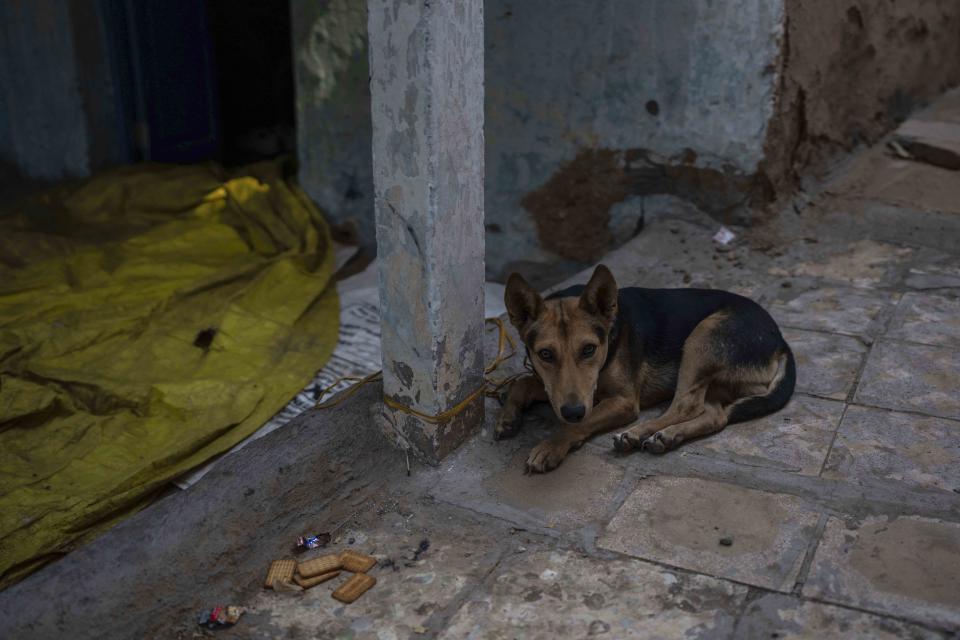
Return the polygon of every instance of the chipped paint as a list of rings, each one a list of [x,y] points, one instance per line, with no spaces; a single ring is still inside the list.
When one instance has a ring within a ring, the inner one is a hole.
[[[423,413],[437,415],[452,408],[484,383],[482,350],[484,262],[483,213],[483,6],[481,0],[452,4],[413,3],[385,0],[370,3],[369,18],[373,135],[373,159],[382,324],[385,394]],[[401,442],[414,447],[425,459],[436,462],[460,442],[482,417],[482,400],[477,399],[467,410],[446,424],[434,425],[405,413],[387,410],[386,420]]]

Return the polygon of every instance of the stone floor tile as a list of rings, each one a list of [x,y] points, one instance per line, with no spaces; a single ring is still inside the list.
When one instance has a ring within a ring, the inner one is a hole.
[[[641,558],[775,590],[790,590],[794,585],[819,516],[794,496],[762,492],[724,483],[686,478],[657,477],[642,481],[618,511],[598,541],[598,546]]]
[[[940,96],[927,107],[910,115],[912,119],[924,121],[949,122],[960,124],[960,89],[955,88],[947,92]]]
[[[909,292],[905,294],[897,308],[886,336],[892,338],[929,345],[951,346],[960,348],[960,299],[941,295]]]
[[[480,520],[449,506],[419,502],[407,505],[389,503],[378,505],[342,529],[328,548],[304,553],[302,559],[350,548],[375,555],[381,562],[368,572],[377,580],[376,585],[353,604],[345,605],[331,597],[331,592],[347,580],[348,572],[298,594],[262,590],[251,602],[245,604],[249,609],[237,629],[247,638],[307,637],[369,639],[409,637],[429,622],[430,616],[454,603],[459,593],[472,584],[479,584],[495,566],[500,557],[504,539],[510,538],[506,524]]]
[[[884,149],[877,147],[855,158],[848,172],[828,187],[828,191],[839,196],[859,200],[873,200],[923,211],[950,213],[960,213],[960,181],[956,177],[956,172],[931,165],[888,156]]]
[[[446,461],[436,490],[431,495],[436,499],[505,519],[525,527],[562,530],[580,527],[603,516],[611,510],[624,474],[624,462],[617,459],[612,450],[602,451],[594,447],[584,447],[569,454],[559,467],[546,474],[525,474],[525,463],[531,448],[551,432],[542,416],[550,411],[542,409],[531,414],[519,436],[507,441],[493,441],[491,436],[482,434],[464,446]]]
[[[788,300],[775,302],[769,306],[770,313],[781,326],[863,336],[875,335],[881,332],[886,315],[896,301],[898,294],[868,289],[822,287],[800,293]]]
[[[792,329],[784,329],[782,333],[794,352],[797,363],[797,390],[815,395],[844,401],[853,386],[867,348],[858,338]]]
[[[440,637],[447,639],[499,639],[552,640],[556,638],[588,638],[687,639],[728,637],[747,592],[745,587],[707,577],[673,571],[635,560],[600,560],[565,551],[544,551],[516,556],[504,564],[504,570],[485,588],[474,593],[460,609]]]
[[[803,590],[805,596],[901,617],[944,628],[960,629],[960,525],[918,517],[903,516],[891,517],[866,517],[861,521],[830,518],[818,548]]]
[[[952,289],[960,291],[960,254],[960,246],[954,248],[953,253],[930,249],[923,249],[917,252],[903,282],[907,287],[917,290],[944,289]]]
[[[778,594],[766,594],[749,604],[738,622],[734,637],[740,640],[822,640],[828,638],[835,638],[871,640],[934,640],[946,637],[939,633],[900,621],[836,606],[827,605]]]
[[[846,240],[838,234],[823,234],[819,240],[815,237],[817,233],[823,233],[822,228],[808,230],[811,235],[803,237],[817,241],[812,245],[797,240],[784,246],[781,253],[773,258],[766,270],[769,275],[785,278],[813,278],[823,282],[859,288],[873,288],[892,285],[897,282],[904,265],[913,255],[913,249],[862,237],[863,233],[858,230],[849,230],[844,233],[854,237]],[[835,212],[842,220],[850,216],[845,212]]]
[[[960,419],[960,350],[940,347],[908,344],[886,340],[882,340],[874,345],[866,364],[856,395],[857,403],[895,409],[917,411],[925,414],[956,419]]]
[[[845,403],[796,394],[787,406],[779,412],[753,421],[731,425],[720,432],[684,445],[683,450],[766,468],[778,469],[815,477],[820,471],[843,412]]]
[[[849,407],[844,417],[823,472],[823,477],[859,481],[876,479],[897,481],[912,485],[949,491],[960,491],[960,422],[853,405]]]

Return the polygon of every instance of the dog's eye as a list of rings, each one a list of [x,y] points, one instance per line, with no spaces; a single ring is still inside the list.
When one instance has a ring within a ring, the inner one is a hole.
[[[582,350],[582,357],[588,358],[594,355],[596,351],[596,345],[590,344],[584,346]]]
[[[537,353],[540,359],[545,362],[552,362],[554,358],[554,355],[552,351],[548,349],[542,349]]]

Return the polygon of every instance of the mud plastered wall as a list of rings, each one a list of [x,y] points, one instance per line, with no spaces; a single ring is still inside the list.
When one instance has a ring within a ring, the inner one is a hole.
[[[777,110],[767,142],[765,170],[778,191],[789,188],[803,172],[822,168],[829,159],[860,144],[874,142],[906,117],[911,111],[945,90],[960,83],[960,3],[955,0],[786,0],[786,22]]]

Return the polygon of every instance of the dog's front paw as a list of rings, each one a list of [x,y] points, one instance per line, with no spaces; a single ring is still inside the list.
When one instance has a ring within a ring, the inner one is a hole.
[[[528,456],[525,464],[527,472],[544,473],[553,469],[560,465],[570,449],[570,445],[564,441],[552,440],[545,440],[533,448]]]
[[[518,434],[523,424],[523,414],[518,411],[512,411],[508,409],[503,413],[494,430],[494,440],[503,440],[511,438]]]
[[[623,453],[630,452],[642,445],[632,433],[628,431],[613,435],[613,444],[616,451]]]
[[[674,438],[664,433],[664,429],[653,434],[644,440],[641,447],[646,451],[657,454],[661,454],[673,448],[675,444]]]

